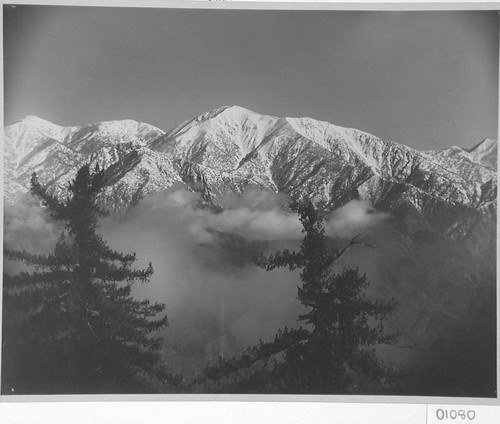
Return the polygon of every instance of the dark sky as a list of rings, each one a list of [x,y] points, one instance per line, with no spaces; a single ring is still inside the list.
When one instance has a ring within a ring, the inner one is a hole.
[[[498,17],[495,11],[374,12],[164,9],[35,6],[4,6],[4,53],[5,125],[35,114],[60,125],[75,125],[98,121],[129,118],[149,123],[166,130],[185,120],[222,105],[239,105],[263,114],[278,116],[305,116],[367,131],[387,140],[393,140],[421,149],[442,149],[452,145],[471,146],[486,137],[497,138],[498,104]]]

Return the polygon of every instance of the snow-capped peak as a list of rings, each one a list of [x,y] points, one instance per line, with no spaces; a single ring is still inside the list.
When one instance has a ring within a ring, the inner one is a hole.
[[[282,192],[293,198],[308,198],[329,208],[337,207],[354,198],[366,199],[374,205],[409,204],[421,211],[436,210],[436,201],[444,208],[457,204],[489,214],[496,210],[496,141],[486,140],[469,150],[454,148],[446,151],[422,153],[401,144],[382,140],[368,133],[308,118],[280,118],[260,114],[239,106],[223,106],[187,121],[167,133],[150,125],[132,120],[108,121],[76,127],[61,127],[34,116],[6,128],[4,150],[6,177],[6,194],[10,196],[20,187],[28,188],[31,172],[38,171],[59,190],[63,190],[72,173],[81,163],[96,158],[109,168],[110,184],[110,199],[116,197],[124,207],[132,197],[166,188],[172,183],[181,181],[194,190],[201,190],[205,198],[215,203],[227,193],[240,193],[249,185]]]
[[[51,129],[56,128],[62,128],[62,127],[49,121],[34,115],[29,115],[27,116],[21,120],[13,124],[14,125],[20,125],[18,124],[34,127]]]

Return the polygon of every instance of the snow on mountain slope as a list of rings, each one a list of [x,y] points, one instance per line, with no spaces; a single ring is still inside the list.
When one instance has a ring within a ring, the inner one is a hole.
[[[277,118],[262,116],[242,108],[234,106],[220,108],[189,121],[149,144],[153,150],[171,155],[181,160],[188,160],[192,162],[228,171],[236,169],[241,159],[249,153],[254,150],[277,120]]]
[[[87,161],[98,164],[106,169],[109,188],[105,192],[106,203],[113,210],[121,210],[125,208],[139,196],[167,188],[180,180],[172,170],[173,165],[169,159],[154,152],[145,146],[148,142],[161,136],[165,132],[150,125],[131,120],[117,121],[110,121],[76,127],[61,127],[36,117],[28,117],[21,121],[7,127],[4,134],[4,192],[7,200],[12,201],[20,190],[27,191],[32,173],[36,172],[43,183],[49,185],[55,194],[62,194],[80,166]]]
[[[215,202],[228,191],[239,193],[250,185],[283,192],[294,198],[309,198],[329,211],[353,199],[367,199],[377,207],[388,209],[411,208],[426,215],[436,225],[442,225],[443,215],[451,213],[454,222],[462,208],[493,218],[496,213],[496,172],[471,159],[467,160],[459,156],[444,153],[422,152],[394,142],[384,141],[370,134],[354,129],[344,128],[309,118],[280,118],[265,116],[235,106],[220,108],[185,123],[149,144],[152,149],[174,157],[180,166],[181,178],[194,189],[200,189],[208,201]],[[468,230],[455,222],[443,228],[445,233],[462,238]]]
[[[469,150],[453,148],[438,152],[421,152],[395,142],[385,141],[373,135],[354,129],[341,127],[309,118],[281,118],[259,114],[238,106],[224,106],[201,115],[183,123],[166,133],[150,125],[129,120],[104,122],[78,127],[61,127],[35,117],[30,117],[5,129],[5,196],[11,200],[20,187],[28,188],[30,174],[35,171],[57,193],[62,193],[79,165],[88,160],[101,164],[107,169],[109,188],[106,193],[107,205],[119,212],[142,196],[168,187],[180,181],[193,190],[201,192],[205,201],[218,204],[227,193],[240,193],[250,186],[281,192],[293,198],[308,198],[327,211],[332,210],[353,199],[368,200],[377,208],[396,213],[413,211],[433,227],[452,237],[463,238],[480,220],[494,221],[496,214],[496,163],[497,141],[487,139]]]
[[[498,144],[496,140],[489,139],[485,139],[478,144],[472,148],[467,150],[471,158],[476,162],[492,170],[497,171],[498,149]]]

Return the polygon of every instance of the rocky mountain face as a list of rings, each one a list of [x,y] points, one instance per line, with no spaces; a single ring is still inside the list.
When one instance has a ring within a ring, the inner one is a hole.
[[[157,193],[177,185],[201,194],[205,205],[221,208],[228,194],[238,195],[253,187],[286,194],[293,199],[309,198],[327,214],[353,200],[367,200],[375,211],[386,212],[390,222],[370,230],[370,235],[379,247],[372,250],[348,252],[344,262],[359,267],[373,282],[371,293],[385,299],[394,297],[400,306],[389,324],[390,329],[402,333],[401,346],[389,347],[382,353],[389,362],[409,363],[410,380],[417,383],[408,394],[449,394],[451,390],[463,396],[490,395],[495,390],[497,141],[486,139],[470,148],[451,147],[442,151],[421,151],[361,131],[307,118],[272,118],[235,106],[221,107],[181,124],[168,132],[131,120],[94,123],[80,127],[62,127],[32,116],[4,129],[4,197],[8,203],[14,203],[17,193],[28,192],[31,174],[37,171],[40,181],[56,194],[63,195],[80,165],[88,161],[106,168],[107,188],[101,200],[114,213],[120,216],[147,195]],[[250,243],[243,238],[213,231],[211,236],[218,239],[219,247],[198,245],[195,252],[214,267],[195,265],[204,269],[193,280],[206,278],[207,272],[238,274],[251,263],[253,254],[265,248],[272,250],[278,246],[269,241]],[[173,324],[167,346],[182,357],[181,364],[189,360],[191,351],[203,352],[199,327],[177,328]],[[232,355],[243,349],[235,335]],[[208,318],[218,327],[216,318],[203,315],[199,322],[206,323]],[[178,345],[198,346],[180,353]],[[197,364],[203,364],[203,358],[194,356],[191,358]],[[434,391],[425,392],[430,380]],[[198,328],[198,336],[186,337]]]
[[[103,122],[77,127],[62,127],[36,117],[30,116],[21,121],[7,127],[4,134],[4,195],[7,201],[13,201],[17,192],[24,192],[28,190],[32,173],[37,172],[41,182],[49,186],[54,193],[61,195],[66,191],[68,184],[74,177],[79,167],[86,162],[98,164],[106,169],[109,187],[104,196],[104,202],[113,211],[123,211],[140,196],[169,187],[180,180],[174,169],[171,158],[158,154],[147,147],[147,143],[163,135],[164,131],[147,124],[130,120]]]
[[[496,141],[486,140],[469,151],[457,148],[442,152],[420,152],[395,142],[387,142],[367,133],[305,118],[277,118],[259,115],[238,107],[218,109],[184,124],[150,143],[150,148],[176,158],[181,178],[194,189],[202,191],[206,199],[216,202],[227,192],[240,192],[249,184],[285,193],[294,198],[309,198],[324,210],[332,210],[353,199],[367,199],[376,209],[390,210],[395,213],[414,214],[425,217],[425,223],[456,239],[463,239],[472,227],[485,220],[494,219],[496,212]]]
[[[61,127],[35,117],[29,117],[5,129],[4,148],[5,198],[12,200],[16,192],[27,190],[32,172],[37,172],[42,182],[49,185],[56,193],[63,193],[79,165],[88,160],[106,167],[108,186],[104,200],[110,209],[119,213],[145,195],[165,189],[178,182],[203,194],[204,200],[217,205],[227,193],[240,193],[250,186],[281,192],[293,198],[309,198],[322,209],[330,211],[353,199],[366,199],[377,209],[390,211],[396,216],[411,216],[418,229],[436,230],[454,239],[463,240],[477,225],[489,227],[496,220],[497,141],[485,140],[470,149],[455,147],[439,152],[422,152],[394,142],[384,141],[368,133],[306,118],[279,118],[261,115],[237,106],[219,108],[180,125],[166,133],[150,125],[129,120],[97,123],[79,127]]]

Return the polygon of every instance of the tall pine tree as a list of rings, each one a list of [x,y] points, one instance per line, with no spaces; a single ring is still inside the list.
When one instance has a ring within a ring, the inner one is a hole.
[[[382,364],[376,358],[374,346],[384,343],[394,343],[398,335],[386,333],[382,322],[393,312],[395,305],[393,301],[382,302],[368,299],[365,293],[369,283],[365,275],[360,275],[357,269],[346,267],[339,270],[334,266],[347,249],[356,244],[368,244],[355,237],[341,249],[329,247],[325,235],[323,219],[311,203],[292,203],[292,209],[298,213],[305,234],[299,251],[278,251],[268,256],[261,255],[256,261],[258,265],[267,270],[283,267],[293,270],[300,270],[301,285],[296,296],[307,312],[297,317],[306,327],[279,330],[272,342],[263,342],[248,349],[239,358],[219,359],[219,363],[207,365],[203,376],[198,380],[214,391],[342,394],[356,392],[356,381],[368,381],[380,389],[384,387],[388,374]],[[258,363],[262,364],[255,372],[250,371]]]
[[[104,171],[97,166],[93,172],[87,164],[78,171],[75,179],[70,183],[67,201],[61,201],[47,192],[33,173],[30,193],[40,198],[54,219],[66,222],[66,226],[52,254],[40,255],[4,248],[4,258],[25,263],[26,270],[17,275],[4,274],[3,291],[2,393],[128,393],[154,391],[170,377],[160,360],[161,339],[150,334],[168,325],[166,315],[157,317],[164,312],[165,304],[136,300],[130,295],[133,282],[147,283],[153,272],[151,263],[146,269],[138,270],[131,267],[136,259],[135,254],[123,254],[112,250],[97,232],[99,219],[107,214],[98,202],[98,197],[105,185]]]

